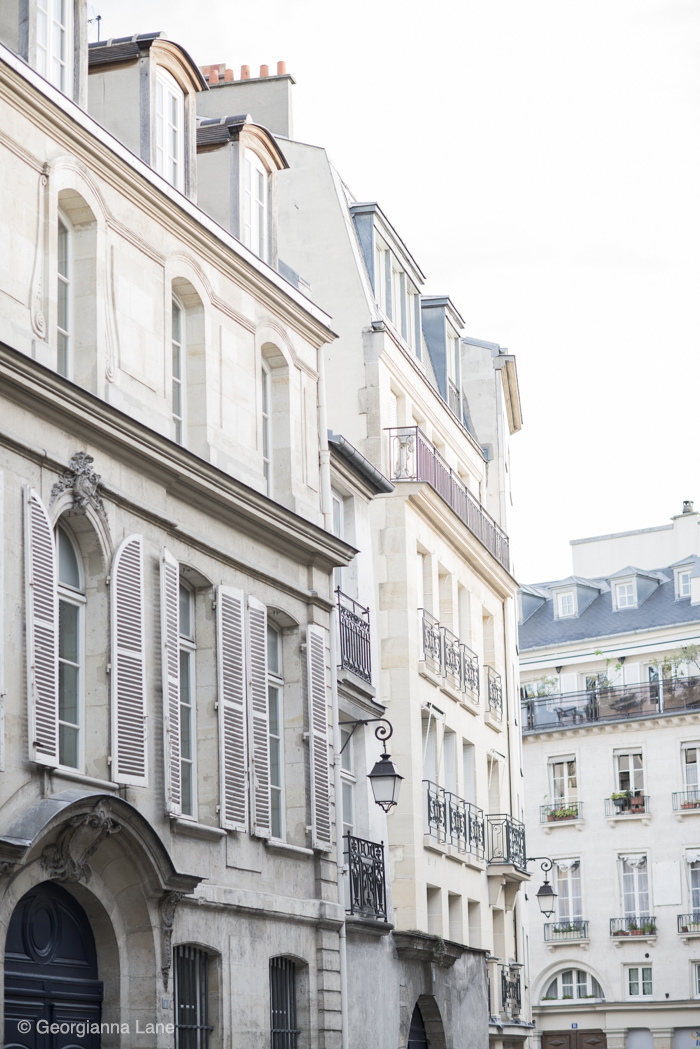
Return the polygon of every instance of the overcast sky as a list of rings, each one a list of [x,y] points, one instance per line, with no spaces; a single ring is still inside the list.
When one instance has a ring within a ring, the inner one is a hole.
[[[524,426],[512,441],[513,506],[509,521],[516,575],[524,583],[570,574],[569,539],[666,523],[687,498],[700,502],[697,437],[700,421],[700,163],[700,2],[691,0],[360,0],[347,5],[321,0],[206,0],[90,0],[102,17],[101,38],[161,30],[187,48],[198,64],[225,62],[236,72],[283,60],[295,78],[295,137],[325,146],[358,199],[378,199],[427,276],[427,293],[448,293],[466,320],[466,334],[501,344],[517,357]]]

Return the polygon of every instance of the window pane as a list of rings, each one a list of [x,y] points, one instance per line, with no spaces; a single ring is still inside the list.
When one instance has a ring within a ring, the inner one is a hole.
[[[78,639],[79,608],[71,603],[59,601],[59,659],[68,660],[76,664],[78,663],[79,644]]]
[[[69,276],[68,265],[68,241],[69,237],[68,230],[64,223],[59,218],[58,227],[58,254],[57,259],[58,273],[66,278]]]
[[[70,664],[59,663],[59,719],[75,726],[78,722],[78,710],[79,668]]]
[[[182,762],[182,783],[181,787],[182,795],[182,811],[184,815],[193,815],[192,764],[189,762]]]
[[[652,995],[652,971],[651,967],[642,967],[642,993],[645,995]]]
[[[343,821],[343,829],[345,834],[349,833],[353,835],[354,827],[354,791],[353,784],[347,782],[343,782],[342,787]]]
[[[172,338],[174,343],[181,344],[181,310],[179,306],[176,302],[172,302]],[[180,374],[179,365],[177,371],[178,377]],[[175,373],[175,368],[172,369]]]
[[[268,689],[269,699],[269,729],[270,735],[279,738],[280,734],[279,713],[279,690],[273,686]],[[279,780],[272,779],[274,783],[279,783]]]
[[[341,766],[343,770],[352,773],[353,769],[353,755],[352,751],[353,745],[353,741],[350,729],[341,727]]]
[[[585,997],[588,993],[588,981],[586,972],[578,970],[576,975],[577,977],[577,997]]]
[[[174,995],[175,1043],[176,1049],[205,1049],[209,1044],[212,1019],[209,1015],[208,987],[209,989],[208,955],[200,949],[189,945],[180,945],[174,949]]]
[[[552,981],[546,991],[544,997],[551,998],[557,998],[558,994],[557,980],[555,977]]]
[[[268,623],[267,632],[268,672],[281,677],[281,672],[279,654],[279,635],[276,629]]]
[[[637,967],[628,969],[629,985],[629,995],[639,995],[639,971]]]
[[[296,986],[295,963],[288,958],[273,958],[270,963],[270,1009],[271,1049],[297,1049],[299,1031],[297,1025],[296,1000]]]
[[[62,765],[73,768],[78,768],[78,730],[73,727],[65,725],[59,725],[59,760]]]
[[[191,610],[191,596],[190,592],[186,586],[180,584],[179,592],[180,614],[180,634],[186,637],[192,637]]]
[[[562,973],[562,997],[573,997],[573,970],[569,970]]]
[[[58,537],[59,571],[59,582],[80,591],[81,586],[79,566],[74,547],[70,539],[64,529],[60,527],[57,529]]]

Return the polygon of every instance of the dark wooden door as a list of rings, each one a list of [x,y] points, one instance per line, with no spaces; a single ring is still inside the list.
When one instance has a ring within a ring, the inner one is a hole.
[[[588,1030],[571,1029],[562,1031],[544,1032],[542,1036],[542,1049],[606,1049],[606,1036],[602,1030]]]
[[[100,1023],[103,987],[97,976],[97,965],[94,938],[87,916],[75,899],[58,884],[46,882],[27,893],[17,904],[8,928],[5,956],[5,1049],[99,1049],[101,1037],[90,1028]],[[58,1025],[57,1031],[42,1031],[45,1026]]]
[[[412,1017],[409,1033],[408,1045],[407,1049],[428,1049],[427,1037],[423,1019],[419,1006],[416,1004]]]

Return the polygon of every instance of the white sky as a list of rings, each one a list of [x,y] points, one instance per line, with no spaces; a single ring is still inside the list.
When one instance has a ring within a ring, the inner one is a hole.
[[[689,497],[700,503],[698,468],[700,213],[700,3],[696,0],[436,0],[428,5],[405,0],[357,0],[350,6],[319,0],[205,0],[90,0],[102,17],[102,38],[159,30],[186,47],[198,64],[225,62],[236,71],[284,60],[295,79],[295,137],[326,146],[357,198],[378,200],[427,275],[427,293],[449,293],[465,319],[467,334],[499,343],[517,356],[524,427],[512,440],[513,507],[508,524],[518,580],[532,582],[570,574],[569,539],[665,523]]]

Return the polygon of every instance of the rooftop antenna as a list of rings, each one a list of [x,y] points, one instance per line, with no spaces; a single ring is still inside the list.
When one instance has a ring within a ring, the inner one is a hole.
[[[102,16],[98,14],[95,18],[88,19],[88,24],[97,23],[97,42],[100,42],[100,25]]]

